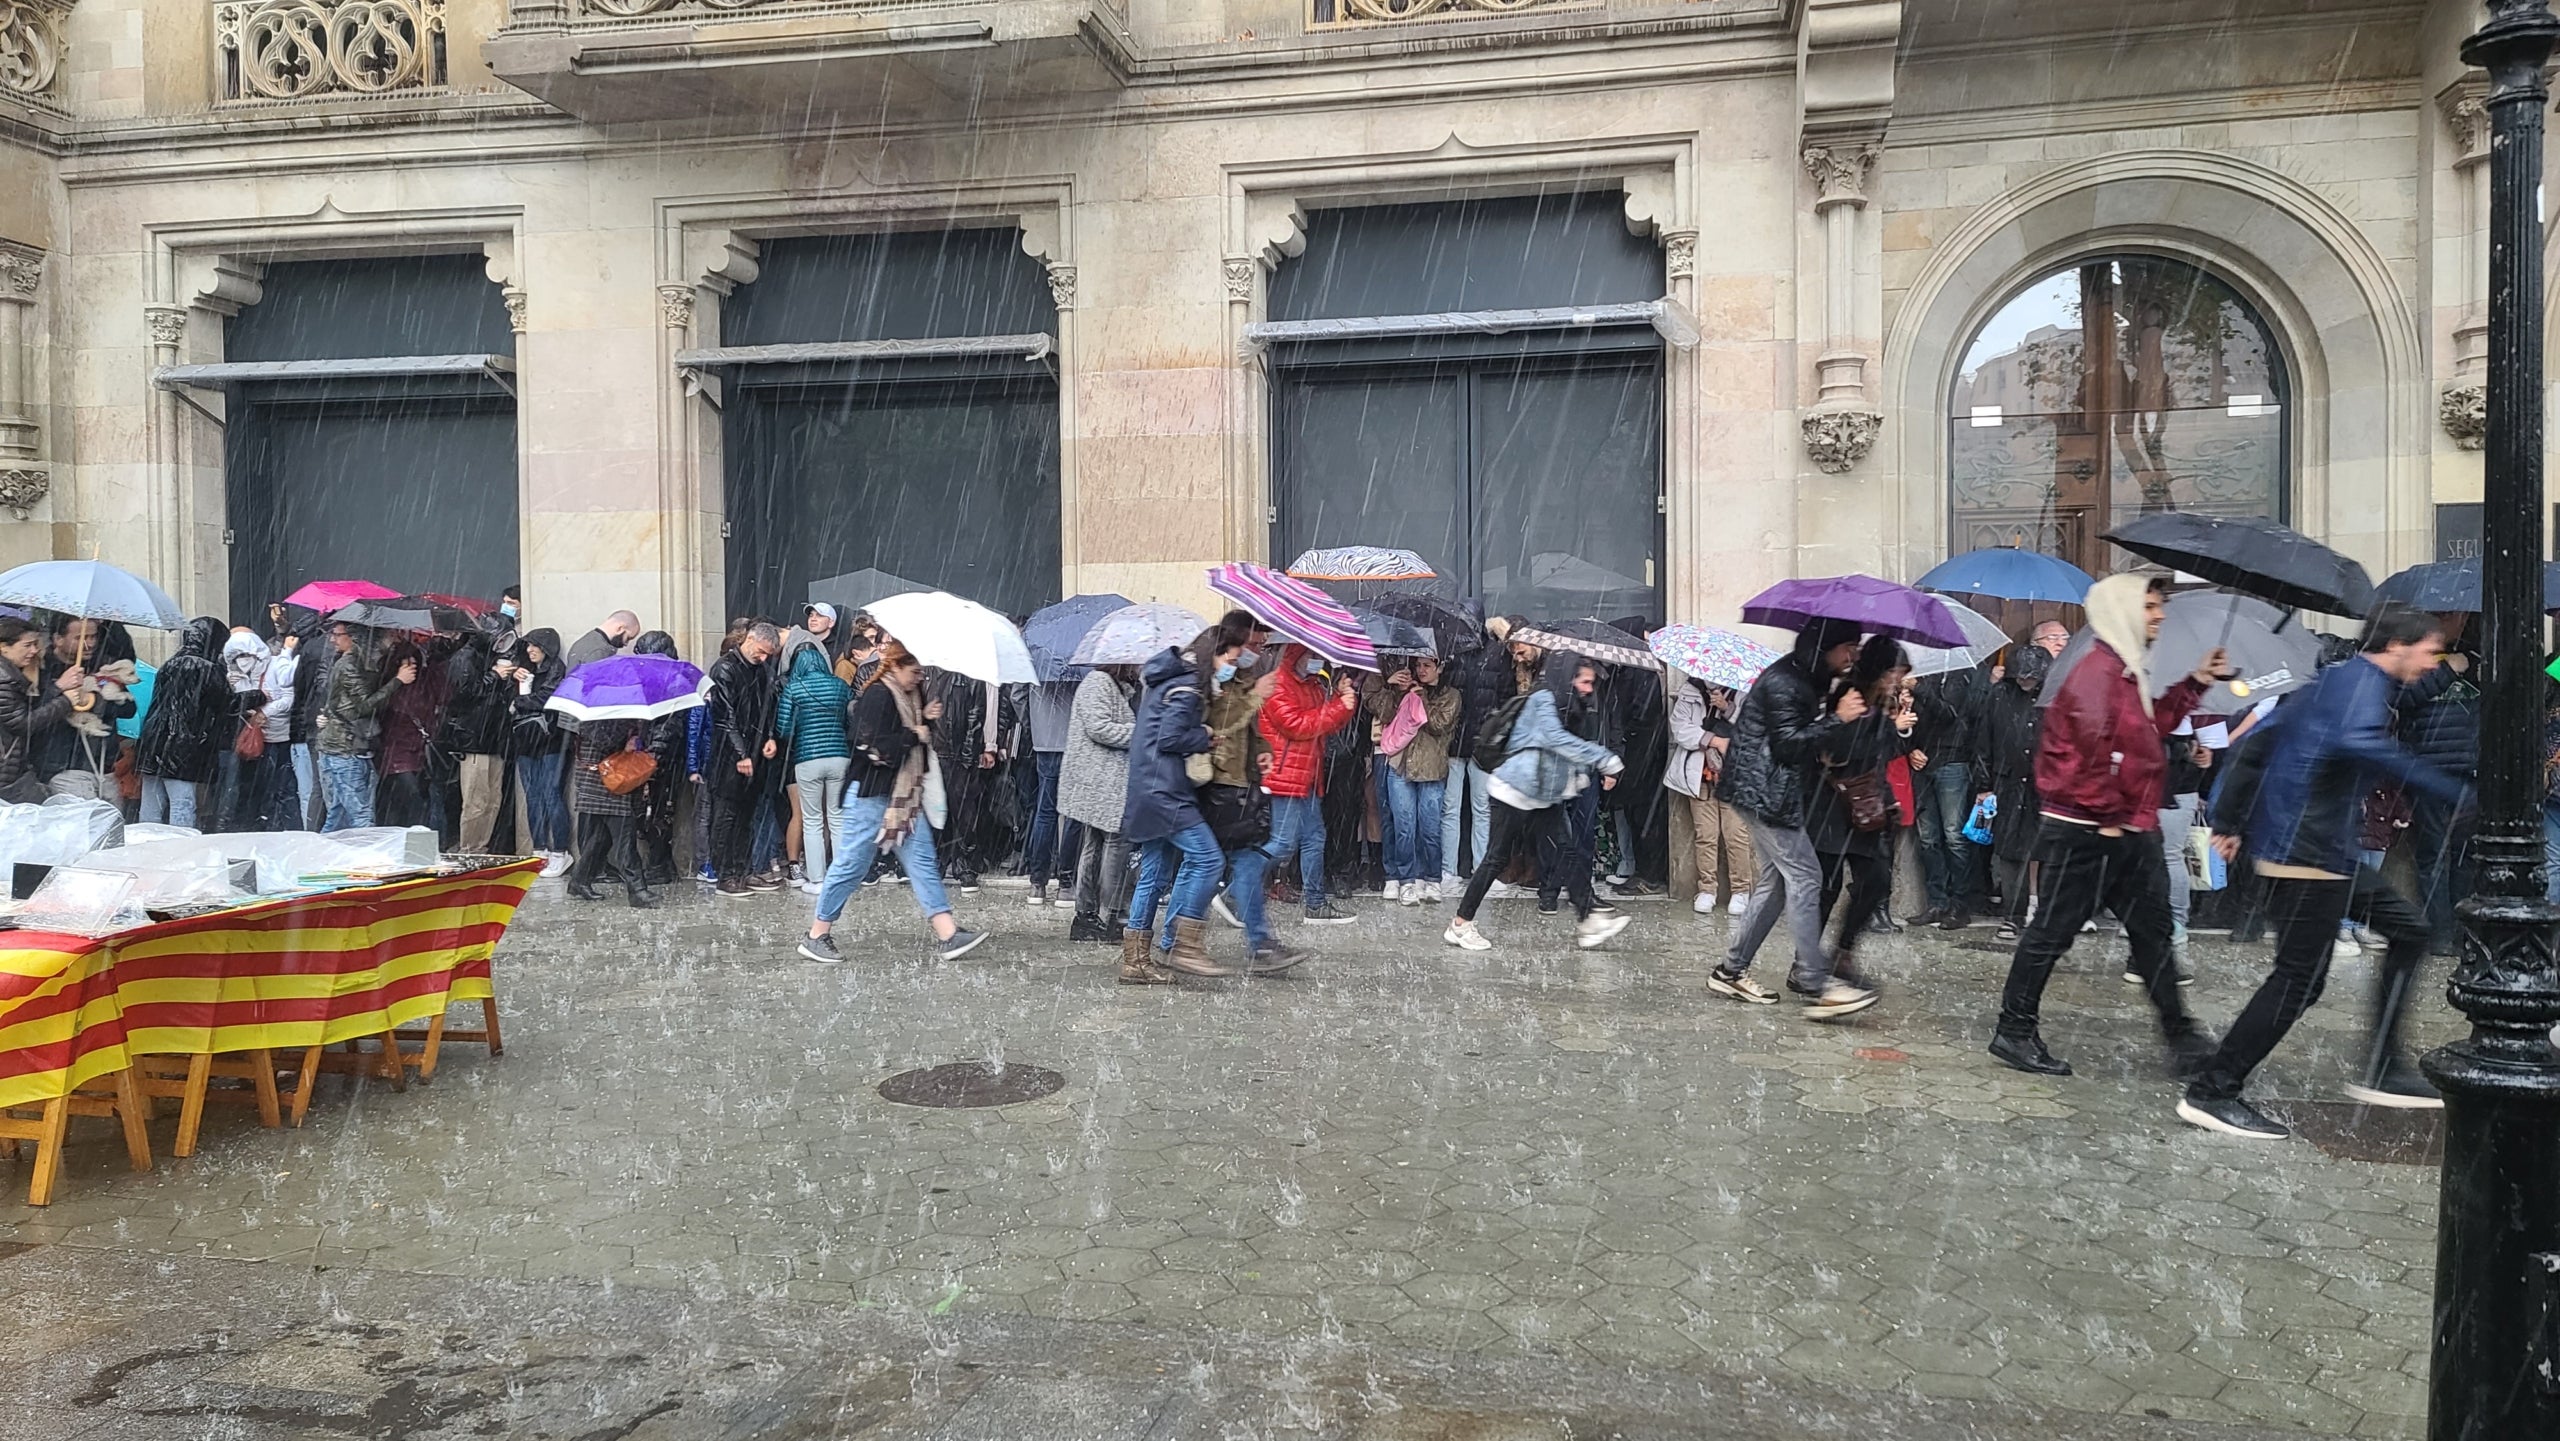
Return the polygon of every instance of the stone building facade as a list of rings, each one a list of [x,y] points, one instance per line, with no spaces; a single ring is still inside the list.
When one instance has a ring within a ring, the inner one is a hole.
[[[1546,603],[1719,621],[1773,578],[1854,570],[1912,577],[1948,553],[1964,506],[2104,518],[2137,496],[2270,509],[2384,572],[2435,555],[2440,507],[2477,500],[2486,195],[2481,81],[2455,55],[2481,11],[2471,0],[1980,0],[417,0],[0,0],[0,561],[97,552],[157,575],[193,610],[246,614],[350,533],[421,589],[521,575],[533,614],[573,621],[625,604],[697,645],[741,602],[741,564],[791,591],[832,567],[956,571],[928,499],[990,492],[1037,536],[970,535],[976,572],[1022,596],[1104,590],[1202,603],[1201,566],[1294,543],[1439,538],[1483,586]],[[2082,414],[2015,421],[1990,479],[1964,473],[1955,401],[1969,363],[2041,327],[2123,355],[2108,382],[2064,385]],[[2221,348],[2246,329],[2274,348],[2260,390],[2229,394]],[[475,514],[459,560],[436,548],[457,509]],[[2112,323],[2092,321],[2090,285],[2131,295]],[[2077,300],[2020,301],[2077,274]],[[2166,426],[2168,409],[2252,424]]]

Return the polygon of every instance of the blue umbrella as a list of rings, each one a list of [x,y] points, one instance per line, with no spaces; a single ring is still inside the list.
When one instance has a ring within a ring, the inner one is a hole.
[[[2012,600],[2081,604],[2095,580],[2070,562],[2042,553],[2010,547],[1992,547],[1949,558],[1915,582],[1920,589],[1945,593],[1970,593]]]
[[[2481,564],[2477,557],[2416,565],[2390,576],[2376,587],[2376,601],[2396,601],[2422,611],[2441,613],[2477,613],[2481,605],[2482,583]],[[2546,562],[2544,569],[2544,610],[2560,613],[2560,563]]]
[[[1041,682],[1069,679],[1070,659],[1083,639],[1107,616],[1132,604],[1127,598],[1113,593],[1075,595],[1032,613],[1023,624],[1023,637]]]

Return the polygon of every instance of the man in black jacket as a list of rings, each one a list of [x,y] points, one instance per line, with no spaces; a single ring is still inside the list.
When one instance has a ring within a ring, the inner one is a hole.
[[[495,655],[493,635],[484,629],[468,633],[446,663],[449,699],[435,744],[457,759],[459,849],[467,854],[489,852],[506,779],[505,751],[515,687]]]
[[[1861,631],[1853,622],[1815,619],[1801,628],[1794,651],[1768,667],[1754,684],[1737,715],[1718,794],[1745,816],[1759,873],[1753,896],[1723,965],[1709,974],[1708,990],[1748,1004],[1774,1004],[1779,998],[1746,974],[1759,947],[1784,912],[1796,947],[1787,987],[1810,1001],[1809,1017],[1828,1021],[1872,1006],[1876,993],[1835,978],[1822,939],[1821,868],[1805,829],[1807,774],[1815,768],[1820,744],[1837,726],[1860,719],[1868,710],[1862,693],[1849,688],[1826,710],[1829,686],[1857,657]]]
[[[718,894],[735,897],[747,895],[756,807],[766,793],[761,777],[779,750],[772,736],[776,695],[773,674],[767,663],[779,650],[780,634],[769,622],[753,624],[737,647],[721,655],[710,668],[711,756],[704,773],[711,793],[711,848]]]
[[[2460,781],[2469,782],[2476,773],[2481,692],[2470,672],[2475,658],[2450,647],[2461,637],[2464,615],[2438,615],[2449,649],[2444,658],[2419,678],[2403,688],[2395,702],[2395,735],[2417,756]],[[2439,797],[2412,797],[2410,833],[2418,887],[2418,902],[2430,929],[2432,953],[2444,957],[2458,951],[2453,907],[2471,888],[2474,870],[2469,857],[2471,823]]]
[[[940,716],[931,724],[932,743],[941,772],[946,798],[946,824],[936,830],[936,844],[946,878],[968,896],[978,893],[981,870],[990,860],[981,854],[986,835],[987,812],[996,795],[994,769],[1003,752],[1003,715],[997,686],[954,672],[927,667],[924,693],[928,701],[941,704]]]
[[[1911,742],[1916,839],[1926,881],[1927,907],[1914,921],[1959,931],[1971,923],[1973,897],[1980,892],[1979,849],[1964,839],[1963,829],[1971,813],[1973,787],[1968,759],[1989,693],[1988,673],[1980,667],[1967,667],[1921,679],[1915,686],[1917,722]]]

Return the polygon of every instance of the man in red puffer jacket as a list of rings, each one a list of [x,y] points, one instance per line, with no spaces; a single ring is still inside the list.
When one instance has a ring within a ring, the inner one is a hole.
[[[1348,723],[1357,712],[1356,686],[1349,674],[1340,675],[1329,688],[1323,676],[1324,662],[1304,647],[1293,643],[1279,657],[1278,679],[1255,724],[1272,752],[1263,787],[1273,797],[1270,852],[1275,862],[1283,862],[1294,852],[1298,858],[1307,924],[1348,923],[1354,917],[1330,904],[1324,890],[1326,832],[1321,807],[1325,739]]]

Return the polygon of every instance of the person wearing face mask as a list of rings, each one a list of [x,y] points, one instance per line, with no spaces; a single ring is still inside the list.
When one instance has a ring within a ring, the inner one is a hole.
[[[2053,654],[2041,645],[2021,643],[2009,646],[2004,667],[1998,671],[1980,723],[1975,730],[1969,768],[1976,805],[1986,798],[1993,800],[1991,861],[2005,915],[1995,939],[2015,943],[2030,913],[2036,876],[2033,856],[2039,821],[2034,769],[2042,711],[2037,703]]]
[[[1275,671],[1252,675],[1269,635],[1249,614],[1235,610],[1220,624],[1248,627],[1248,648],[1217,669],[1204,716],[1214,744],[1209,752],[1210,779],[1197,788],[1202,811],[1225,854],[1227,882],[1223,894],[1213,897],[1212,907],[1245,932],[1248,974],[1274,975],[1303,962],[1304,954],[1276,939],[1268,924],[1265,885],[1276,852],[1271,843],[1271,800],[1260,784],[1271,754],[1254,722],[1280,679]]]
[[[1326,892],[1325,827],[1322,809],[1326,741],[1357,714],[1357,685],[1347,673],[1329,687],[1324,683],[1322,658],[1295,642],[1281,650],[1278,678],[1255,724],[1273,757],[1263,785],[1273,799],[1271,855],[1283,866],[1294,853],[1298,861],[1305,924],[1342,924],[1355,918],[1329,903]]]
[[[1567,818],[1562,806],[1587,786],[1596,771],[1602,789],[1614,788],[1624,764],[1616,754],[1580,733],[1597,683],[1597,665],[1574,655],[1557,651],[1544,657],[1542,685],[1527,695],[1515,715],[1491,774],[1495,810],[1488,852],[1478,865],[1443,937],[1447,944],[1475,952],[1492,948],[1473,920],[1502,869],[1524,848],[1562,840]],[[1589,866],[1568,869],[1561,880],[1577,914],[1575,942],[1582,949],[1595,948],[1625,928],[1630,919],[1621,912],[1597,910]]]
[[[1443,834],[1441,807],[1451,765],[1449,750],[1463,703],[1456,689],[1441,683],[1441,664],[1437,656],[1421,656],[1370,684],[1367,706],[1373,720],[1381,727],[1376,764],[1382,768],[1387,799],[1385,861],[1388,883],[1400,905],[1440,904],[1443,862],[1440,850]]]
[[[1140,872],[1130,903],[1119,977],[1121,984],[1165,984],[1183,974],[1211,978],[1233,975],[1233,970],[1210,960],[1206,948],[1206,915],[1227,856],[1203,812],[1188,760],[1213,750],[1217,742],[1207,722],[1207,707],[1221,674],[1234,678],[1236,659],[1250,643],[1254,623],[1232,611],[1183,648],[1168,648],[1146,664],[1131,740],[1122,832],[1129,844],[1140,848]],[[1158,904],[1170,906],[1163,941],[1155,934]]]

